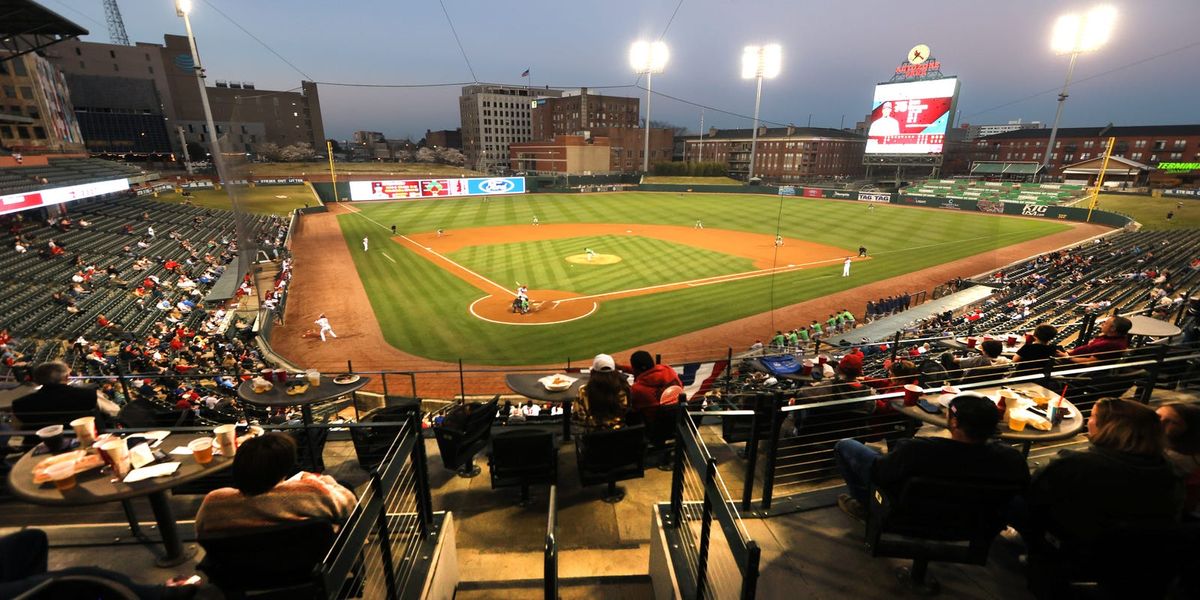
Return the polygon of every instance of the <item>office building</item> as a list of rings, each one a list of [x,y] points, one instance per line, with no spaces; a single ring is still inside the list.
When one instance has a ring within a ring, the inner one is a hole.
[[[83,149],[83,139],[72,105],[70,92],[63,74],[50,62],[34,53],[29,53],[0,60],[0,145],[11,151],[45,151],[78,152]]]
[[[476,84],[463,87],[459,101],[460,105],[462,144],[468,167],[487,172],[503,171],[509,168],[509,144],[532,140],[532,103],[540,98],[554,98],[562,96],[562,91],[543,88],[486,84]]]
[[[758,130],[754,176],[769,182],[799,182],[822,178],[859,176],[864,172],[862,161],[867,137],[852,131],[826,128],[787,127],[771,128],[763,126]],[[686,139],[685,160],[692,162],[720,162],[725,164],[729,176],[745,180],[748,176],[753,131],[749,129],[720,130],[712,129],[700,140],[697,136]]]

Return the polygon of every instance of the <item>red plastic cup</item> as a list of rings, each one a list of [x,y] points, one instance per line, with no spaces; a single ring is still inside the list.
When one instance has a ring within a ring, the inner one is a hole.
[[[829,359],[827,355],[822,354],[818,356],[818,361],[820,365],[825,365],[828,361]]]
[[[274,375],[274,381],[278,383],[287,383],[288,379],[288,372],[284,369],[275,369],[273,373]]]
[[[1016,345],[1017,341],[1017,337],[1014,335],[1010,334],[1007,338],[1007,344],[1008,346],[1012,346]]]
[[[273,381],[274,373],[273,369],[266,368],[261,371],[260,375],[263,379],[268,382]]]
[[[967,347],[970,348],[975,348],[976,344],[976,338],[974,337],[968,337],[967,340]]]
[[[1026,333],[1024,337],[1026,345],[1027,344],[1032,344],[1034,341],[1034,336],[1031,334]]]
[[[904,385],[904,406],[909,406],[909,407],[917,405],[921,395],[923,394],[923,389],[919,386],[912,384]]]
[[[813,363],[811,359],[805,359],[802,363],[802,376],[811,376],[813,369]]]

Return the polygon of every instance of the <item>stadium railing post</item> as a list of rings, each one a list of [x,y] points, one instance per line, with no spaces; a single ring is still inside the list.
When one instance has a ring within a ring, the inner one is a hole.
[[[460,357],[458,360],[458,371],[460,382],[460,399],[465,402],[465,379],[463,367],[463,362]]]
[[[897,359],[899,347],[900,342],[902,333],[901,331],[896,331],[893,340],[891,351],[891,359],[893,362]]]
[[[756,595],[757,580],[758,580],[761,550],[755,541],[752,540],[747,543],[747,556],[746,563],[744,567],[742,586],[740,600],[753,600]]]
[[[764,417],[763,412],[764,400],[763,396],[755,395],[754,400],[754,410],[751,419],[751,427],[750,438],[747,443],[746,450],[746,460],[742,504],[742,511],[750,511],[752,496],[755,480],[758,449],[760,439],[759,430]]]
[[[1183,323],[1192,299],[1190,292],[1184,295],[1185,296],[1175,320],[1175,326],[1182,326]]]
[[[410,460],[412,464],[416,489],[416,498],[419,516],[419,520],[422,537],[427,537],[431,534],[433,525],[433,515],[431,493],[428,475],[426,457],[422,427],[421,410],[411,412],[409,419],[409,425],[410,435],[416,436],[410,456]]]
[[[1145,383],[1138,391],[1138,400],[1144,404],[1148,404],[1150,400],[1169,348],[1167,344],[1162,344],[1155,349],[1155,362],[1149,368]]]
[[[682,522],[682,509],[684,485],[684,477],[685,457],[687,450],[685,446],[685,433],[684,429],[686,425],[684,419],[689,418],[686,411],[678,411],[679,415],[676,424],[676,450],[674,454],[674,465],[672,476],[669,523],[664,523],[665,526],[674,528],[679,527]]]
[[[712,520],[712,508],[715,484],[716,460],[709,456],[704,465],[705,470],[703,484],[702,519],[697,560],[696,593],[696,598],[701,599],[706,597],[705,591]]]
[[[761,507],[764,512],[770,509],[772,498],[776,463],[779,446],[782,413],[779,397],[772,397],[770,404],[771,413],[770,428],[767,439],[768,444],[764,472],[763,489]]]

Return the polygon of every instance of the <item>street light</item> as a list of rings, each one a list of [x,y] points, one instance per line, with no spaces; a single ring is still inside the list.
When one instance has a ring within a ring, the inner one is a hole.
[[[746,46],[743,52],[741,78],[746,79],[757,79],[757,86],[752,135],[752,144],[747,182],[754,178],[754,170],[762,86],[763,78],[775,78],[781,72],[781,47],[777,44],[770,44],[762,46]]]
[[[1042,163],[1043,174],[1049,169],[1049,165],[1056,138],[1059,123],[1077,59],[1080,53],[1094,51],[1104,45],[1109,39],[1117,17],[1116,9],[1110,6],[1099,6],[1093,8],[1084,14],[1068,14],[1060,16],[1055,23],[1051,41],[1051,49],[1058,54],[1069,54],[1070,58],[1065,82],[1061,92],[1058,96],[1058,104],[1049,139]]]
[[[650,42],[638,41],[631,46],[630,53],[630,63],[635,73],[647,75],[647,92],[643,168],[643,173],[648,173],[649,155],[650,121],[652,78],[653,73],[662,73],[669,58],[669,52],[665,43],[661,41]]]

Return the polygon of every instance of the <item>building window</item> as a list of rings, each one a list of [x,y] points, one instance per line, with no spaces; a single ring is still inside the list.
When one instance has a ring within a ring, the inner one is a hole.
[[[1154,143],[1153,150],[1162,150],[1166,149],[1166,140],[1156,140]]]
[[[4,94],[6,98],[16,98],[17,96],[15,87],[10,85],[4,85],[3,88]]]
[[[81,50],[79,47],[75,47],[74,50],[76,55],[79,56],[82,54]]]
[[[1146,147],[1148,141],[1144,140],[1137,140],[1135,143],[1135,148],[1142,148]]]
[[[109,53],[110,53],[110,57],[115,59],[116,58],[115,54],[115,50],[110,50]]]
[[[1179,152],[1173,152],[1170,154],[1170,158],[1174,160],[1178,160],[1182,159],[1183,155],[1183,153]]]
[[[119,70],[119,65],[116,63],[113,64],[114,72],[118,72]]]
[[[148,66],[148,72],[153,75],[154,71],[152,66]]]
[[[1174,147],[1177,149],[1181,149],[1186,147],[1186,140],[1182,139],[1177,139],[1174,143]]]
[[[1143,153],[1139,152],[1135,152],[1130,157],[1134,160],[1139,160],[1143,157]]]
[[[21,96],[22,98],[28,100],[34,100],[33,88],[27,86],[23,86],[20,88]]]
[[[80,68],[81,70],[86,68],[85,62],[81,60],[79,64],[80,64]]]
[[[35,138],[41,140],[47,139],[46,133],[44,128],[36,125],[33,129]]]

